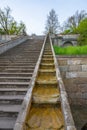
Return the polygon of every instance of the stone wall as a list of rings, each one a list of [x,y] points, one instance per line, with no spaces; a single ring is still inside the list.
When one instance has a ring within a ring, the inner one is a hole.
[[[56,35],[52,36],[52,39],[53,45],[62,46],[76,46],[77,44],[77,39],[79,36],[79,34],[75,34],[71,35],[58,35],[54,36]]]
[[[68,95],[69,101],[71,104],[80,105],[87,105],[87,56],[56,56],[58,61],[59,67],[63,81],[65,85],[66,90]]]

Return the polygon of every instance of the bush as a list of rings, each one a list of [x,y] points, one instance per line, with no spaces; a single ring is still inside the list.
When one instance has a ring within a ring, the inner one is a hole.
[[[83,45],[87,45],[87,18],[85,18],[85,19],[81,21],[77,29],[78,29],[78,32],[80,35],[78,39],[78,45],[82,46]]]

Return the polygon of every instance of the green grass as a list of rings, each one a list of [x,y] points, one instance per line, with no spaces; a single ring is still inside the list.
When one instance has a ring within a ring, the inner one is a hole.
[[[54,50],[56,55],[86,55],[87,53],[87,46],[75,46],[63,47],[65,48],[62,47],[54,46]]]

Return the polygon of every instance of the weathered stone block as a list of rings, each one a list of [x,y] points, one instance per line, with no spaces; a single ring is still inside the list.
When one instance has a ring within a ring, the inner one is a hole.
[[[77,85],[79,87],[77,87],[79,92],[83,92],[81,93],[87,92],[87,84],[81,84]]]
[[[82,93],[82,98],[87,99],[87,93]]]
[[[87,65],[82,65],[82,71],[87,71]]]
[[[63,70],[62,72],[60,71],[62,78],[66,78],[66,74]]]
[[[81,65],[70,65],[69,67],[68,65],[68,70],[71,71],[81,71],[82,69]]]
[[[83,59],[81,62],[82,65],[87,65],[87,59]]]
[[[83,85],[87,84],[87,77],[77,77],[79,78],[73,79],[75,84],[76,84],[79,85],[77,84]]]
[[[62,72],[64,72],[68,71],[68,66],[59,66],[59,70]]]
[[[81,60],[75,59],[68,59],[67,62],[68,65],[77,65],[81,64]]]
[[[65,65],[63,66],[67,65],[67,60],[60,60],[59,58],[58,63],[59,64],[57,65],[62,66]]]
[[[87,72],[78,72],[77,75],[77,77],[87,77]]]
[[[66,78],[74,78],[78,77],[77,72],[66,72]]]

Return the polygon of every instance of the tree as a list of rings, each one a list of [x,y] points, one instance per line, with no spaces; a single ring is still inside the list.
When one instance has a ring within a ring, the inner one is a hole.
[[[85,18],[85,19],[81,21],[77,29],[80,35],[78,39],[79,46],[80,45],[87,45],[87,18]]]
[[[22,22],[21,22],[18,24],[11,15],[11,9],[8,7],[4,8],[3,11],[1,8],[0,10],[0,34],[9,34],[7,35],[11,34],[15,34],[18,35],[19,34],[23,34],[23,32],[26,32],[26,27],[24,23]]]
[[[87,13],[83,10],[80,12],[76,11],[76,13],[70,17],[68,19],[64,24],[64,25],[65,30],[64,28],[65,32],[72,33],[78,33],[77,28],[82,20],[86,18],[87,17]],[[65,31],[68,30],[70,31]]]
[[[11,10],[8,6],[7,8],[3,8],[5,9],[3,10],[0,9],[0,25],[1,29],[5,32],[3,33],[9,34],[9,25],[10,25],[12,20],[13,20],[12,16],[10,14]]]
[[[58,31],[59,24],[57,15],[54,9],[53,9],[49,12],[49,16],[48,14],[46,23],[45,32],[47,33],[56,34]]]
[[[17,34],[25,34],[26,32],[26,28],[25,24],[21,21],[17,29]]]

